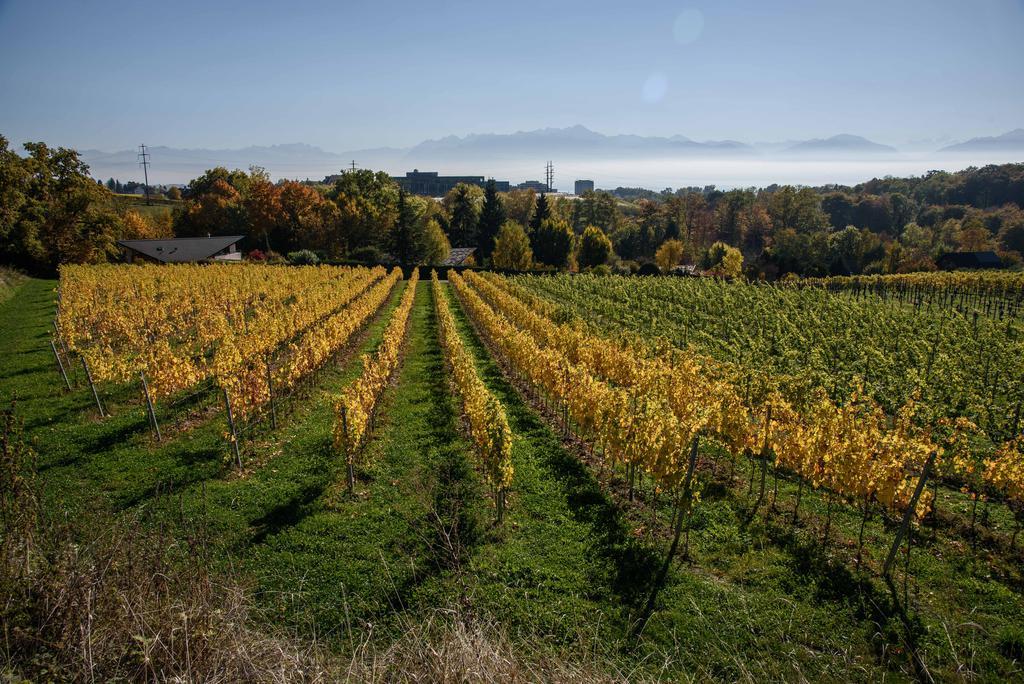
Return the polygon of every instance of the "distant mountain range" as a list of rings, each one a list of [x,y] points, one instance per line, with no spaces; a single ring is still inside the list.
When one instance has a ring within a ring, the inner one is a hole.
[[[505,158],[568,155],[578,158],[597,156],[605,158],[627,155],[669,156],[711,154],[740,154],[753,152],[752,146],[731,140],[698,142],[681,135],[669,137],[629,135],[603,135],[579,125],[566,128],[549,128],[505,134],[473,134],[462,137],[452,136],[423,142],[409,149],[406,155],[409,159],[429,158],[440,154],[484,158],[497,155]]]
[[[504,134],[474,134],[429,140],[408,148],[372,148],[336,153],[303,143],[245,147],[238,149],[183,149],[160,146],[151,147],[151,180],[157,183],[184,182],[215,166],[245,169],[252,165],[264,166],[274,178],[318,178],[337,172],[354,160],[363,167],[398,173],[415,168],[450,170],[473,169],[486,174],[519,167],[527,161],[534,166],[550,158],[556,161],[576,160],[585,165],[599,160],[608,162],[654,160],[750,159],[771,160],[815,159],[820,160],[897,159],[901,151],[850,133],[823,139],[798,140],[775,143],[746,143],[733,140],[696,141],[680,134],[668,137],[620,134],[606,135],[578,125],[565,128],[548,128]],[[136,149],[112,153],[86,149],[81,153],[96,178],[139,179]],[[934,154],[966,154],[1024,153],[1024,129],[1018,129],[997,137],[977,138],[941,148]]]
[[[897,148],[873,142],[860,136],[845,134],[841,134],[825,139],[816,139],[799,142],[788,147],[784,151],[790,154],[813,153],[852,153],[859,154],[898,153]]]
[[[939,152],[969,153],[998,151],[1009,152],[1024,152],[1024,129],[1019,128],[1001,135],[992,137],[977,137],[964,142],[942,148]]]

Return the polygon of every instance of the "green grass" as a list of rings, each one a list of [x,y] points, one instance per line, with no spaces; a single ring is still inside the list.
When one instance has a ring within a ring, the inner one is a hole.
[[[515,473],[506,521],[498,539],[478,549],[473,559],[469,591],[479,609],[500,617],[512,632],[546,635],[554,644],[592,643],[611,651],[626,622],[627,607],[620,599],[632,589],[619,581],[624,568],[650,560],[648,554],[627,539],[619,513],[584,467],[562,447],[559,437],[524,404],[482,347],[453,298],[449,298],[456,323],[485,383],[504,405],[513,434],[512,456]]]
[[[147,205],[144,195],[128,194],[113,194],[115,201],[124,206],[129,206],[133,207],[140,206],[144,207],[149,206],[155,206],[174,207],[183,205],[183,200],[175,200],[164,197],[150,197],[150,205]]]
[[[165,198],[151,198],[149,205],[143,196],[121,194],[114,196],[114,204],[119,210],[124,211],[129,209],[149,218],[154,219],[161,219],[172,214],[175,209],[184,206],[182,200],[173,200]]]
[[[100,420],[78,367],[75,390],[64,393],[48,343],[55,282],[29,280],[0,306],[0,398],[15,397],[40,463],[49,509],[87,517],[91,509],[135,513],[172,530],[200,529],[221,562],[248,577],[268,618],[343,651],[369,637],[383,642],[447,609],[499,623],[513,641],[548,656],[587,659],[620,675],[667,679],[862,681],[912,678],[900,623],[883,582],[853,564],[859,517],[851,507],[836,507],[829,546],[821,545],[825,499],[805,490],[798,527],[788,525],[796,484],[781,479],[775,514],[766,505],[750,520],[746,461],[733,470],[713,444],[703,448],[703,499],[694,511],[689,560],[676,559],[639,643],[629,637],[667,548],[668,497],[651,502],[648,482],[629,503],[620,473],[595,470],[520,396],[477,338],[454,297],[448,296],[457,324],[485,382],[505,406],[514,435],[515,481],[504,526],[493,525],[493,506],[476,471],[444,373],[429,282],[418,286],[403,363],[382,399],[378,423],[358,464],[356,495],[347,494],[343,461],[331,448],[334,396],[362,370],[357,353],[372,353],[401,294],[401,286],[358,342],[355,355],[325,370],[308,390],[293,400],[276,433],[264,429],[245,442],[245,472],[232,470],[215,395],[177,409],[162,406],[166,440],[154,442],[135,387],[101,387],[112,417]],[[1005,552],[1006,512],[993,505],[977,552],[965,540],[965,499],[952,490],[942,490],[939,529],[924,527],[913,552],[909,589],[912,620],[925,661],[937,679],[955,679],[959,667],[986,682],[1019,679],[1024,613],[1020,556]],[[893,532],[877,515],[867,526],[867,563],[876,569]],[[193,424],[187,431],[173,425],[188,418]]]

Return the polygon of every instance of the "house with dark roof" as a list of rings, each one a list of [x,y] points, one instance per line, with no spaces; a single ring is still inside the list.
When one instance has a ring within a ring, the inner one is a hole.
[[[976,251],[974,252],[954,252],[943,254],[937,259],[936,263],[939,268],[944,270],[977,269],[997,269],[1003,267],[1003,263],[996,253],[992,251]]]
[[[702,274],[700,269],[695,264],[680,264],[671,268],[668,272],[673,275],[685,277],[700,277]]]
[[[118,243],[122,250],[123,259],[127,263],[180,263],[210,261],[241,261],[242,254],[237,245],[244,237],[239,235],[227,236],[163,239],[120,240]]]
[[[473,255],[477,248],[470,247],[464,248],[460,247],[458,248],[451,248],[448,257],[439,265],[448,267],[453,266],[460,266],[465,265],[467,260]]]

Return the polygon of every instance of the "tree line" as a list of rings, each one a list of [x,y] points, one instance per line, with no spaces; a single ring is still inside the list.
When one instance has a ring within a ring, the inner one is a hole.
[[[105,181],[97,180],[97,183],[101,184],[114,194],[144,194],[147,189],[145,184],[134,180],[123,182],[112,177]],[[151,197],[156,198],[175,200],[181,200],[183,195],[179,187],[170,185],[156,185],[152,184],[148,186],[148,190]]]
[[[271,180],[265,169],[233,170],[217,167],[192,180],[181,192],[182,199],[151,212],[127,203],[112,192],[129,184],[95,181],[76,151],[28,142],[20,155],[0,136],[0,259],[34,273],[52,273],[59,263],[92,263],[117,259],[117,239],[148,237],[244,235],[244,247],[256,260],[306,254],[306,259],[371,263],[434,264],[444,261],[451,247],[474,247],[473,262],[500,269],[603,270],[622,272],[669,270],[683,263],[724,276],[774,278],[789,273],[811,276],[932,270],[942,252],[994,250],[1009,264],[1019,264],[1024,253],[1024,163],[972,168],[957,173],[933,172],[919,178],[886,178],[852,186],[795,187],[779,186],[721,191],[712,186],[657,192],[634,188],[587,192],[578,198],[538,194],[531,190],[497,191],[492,181],[482,187],[460,184],[439,200],[406,194],[386,173],[360,169],[340,173],[333,184]]]
[[[635,188],[620,188],[591,197],[592,208],[580,207],[583,212],[599,212],[598,224],[611,234],[618,255],[630,259],[649,259],[661,235],[680,238],[685,246],[684,261],[698,261],[709,245],[719,241],[739,249],[744,256],[747,275],[772,278],[788,273],[817,276],[841,274],[897,273],[936,269],[937,258],[948,251],[996,251],[1006,265],[1020,265],[1024,250],[1024,164],[1002,164],[968,169],[954,173],[933,171],[921,177],[876,179],[854,186],[829,185],[815,188],[772,185],[761,189],[718,190],[713,186],[656,192]]]

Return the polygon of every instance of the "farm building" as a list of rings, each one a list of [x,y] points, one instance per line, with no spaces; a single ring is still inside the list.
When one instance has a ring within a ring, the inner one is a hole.
[[[975,252],[958,252],[946,253],[939,257],[936,263],[939,268],[945,270],[974,269],[986,269],[1003,268],[1003,263],[994,251],[977,251]]]
[[[239,235],[225,236],[164,239],[121,240],[117,242],[121,248],[124,261],[128,263],[144,262],[153,263],[176,263],[208,261],[240,261],[243,257],[236,244],[245,237]]]

